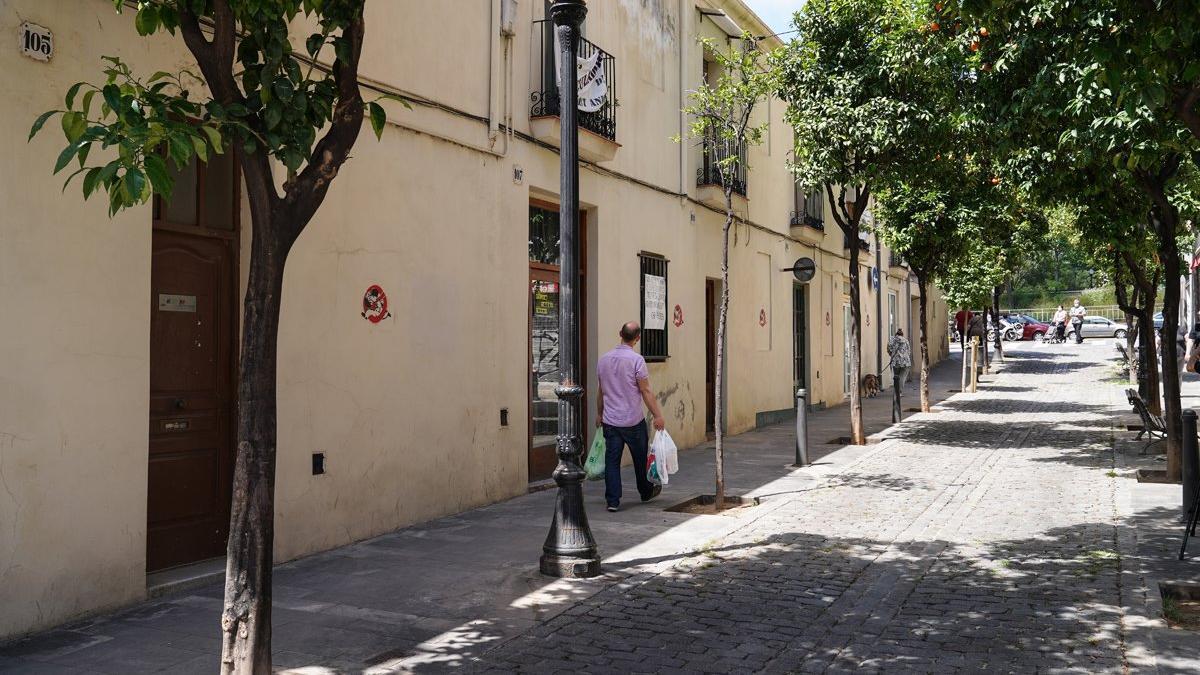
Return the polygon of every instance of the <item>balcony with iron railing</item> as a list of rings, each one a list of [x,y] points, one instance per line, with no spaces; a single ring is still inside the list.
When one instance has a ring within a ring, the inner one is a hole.
[[[697,186],[700,200],[717,208],[725,208],[724,189],[728,180],[734,200],[734,208],[739,211],[745,208],[747,193],[747,151],[744,143],[735,149],[731,142],[718,139],[712,134],[704,139],[701,148],[701,164],[697,169]],[[736,152],[737,161],[728,162],[724,161]]]
[[[894,252],[889,251],[888,260],[889,267],[902,268],[906,268],[907,264],[902,257]]]
[[[820,244],[824,238],[825,232],[823,200],[820,192],[816,191],[804,193],[798,184],[795,189],[794,198],[797,210],[791,212],[789,223],[792,235],[809,243]]]
[[[864,232],[860,232],[860,237],[858,243],[859,248],[863,251],[870,252],[870,243],[869,239],[862,238],[865,236],[870,236]],[[851,247],[851,241],[850,236],[844,233],[844,249],[848,251]]]
[[[577,118],[580,130],[579,151],[582,158],[592,161],[605,161],[613,159],[620,146],[616,141],[617,127],[617,106],[615,57],[593,43],[581,37],[577,49],[577,65],[581,66],[577,102]],[[560,143],[560,121],[561,105],[558,86],[557,45],[553,22],[546,20],[534,21],[534,39],[537,43],[538,55],[532,82],[535,89],[531,94],[530,121],[533,137],[556,146]]]

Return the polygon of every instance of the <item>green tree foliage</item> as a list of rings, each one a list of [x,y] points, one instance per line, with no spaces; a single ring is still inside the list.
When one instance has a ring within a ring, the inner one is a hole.
[[[1195,0],[1168,2],[1120,0],[965,0],[965,10],[988,26],[991,36],[979,51],[993,67],[980,82],[991,97],[990,111],[1007,176],[1047,202],[1093,199],[1104,204],[1113,182],[1131,186],[1143,193],[1147,207],[1143,225],[1154,235],[1165,281],[1163,379],[1168,427],[1168,474],[1177,478],[1180,470],[1180,407],[1175,335],[1177,329],[1178,285],[1173,281],[1182,273],[1176,241],[1183,229],[1181,194],[1200,146],[1200,125],[1195,124],[1200,86],[1200,4]]]
[[[857,243],[871,195],[891,176],[933,157],[934,146],[926,142],[950,121],[941,115],[940,104],[952,84],[944,75],[951,66],[942,40],[929,40],[926,18],[929,6],[915,0],[810,0],[794,17],[798,35],[775,59],[780,95],[789,105],[786,116],[795,133],[794,170],[803,187],[823,189],[835,219],[849,243],[851,304],[850,346],[851,350],[851,438],[858,443],[864,442],[861,401],[857,386],[861,370],[861,266]]]

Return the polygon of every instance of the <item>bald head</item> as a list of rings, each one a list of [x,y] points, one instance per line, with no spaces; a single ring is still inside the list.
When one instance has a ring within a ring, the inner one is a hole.
[[[640,337],[642,329],[639,323],[635,321],[631,321],[622,325],[619,334],[623,342],[627,344],[634,344]]]

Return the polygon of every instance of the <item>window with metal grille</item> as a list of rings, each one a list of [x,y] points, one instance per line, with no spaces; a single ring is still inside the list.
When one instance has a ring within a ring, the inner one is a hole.
[[[661,255],[643,252],[639,254],[640,272],[641,319],[642,327],[641,352],[644,359],[649,362],[662,362],[669,358],[667,322],[672,318],[668,316],[667,301],[667,269],[669,261]]]

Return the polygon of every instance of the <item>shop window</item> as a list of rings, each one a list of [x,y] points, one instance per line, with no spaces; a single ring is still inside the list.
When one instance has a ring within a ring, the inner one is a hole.
[[[641,353],[647,362],[662,362],[669,358],[667,322],[667,269],[669,260],[657,254],[643,252],[639,254],[640,271],[641,320],[642,326]]]

